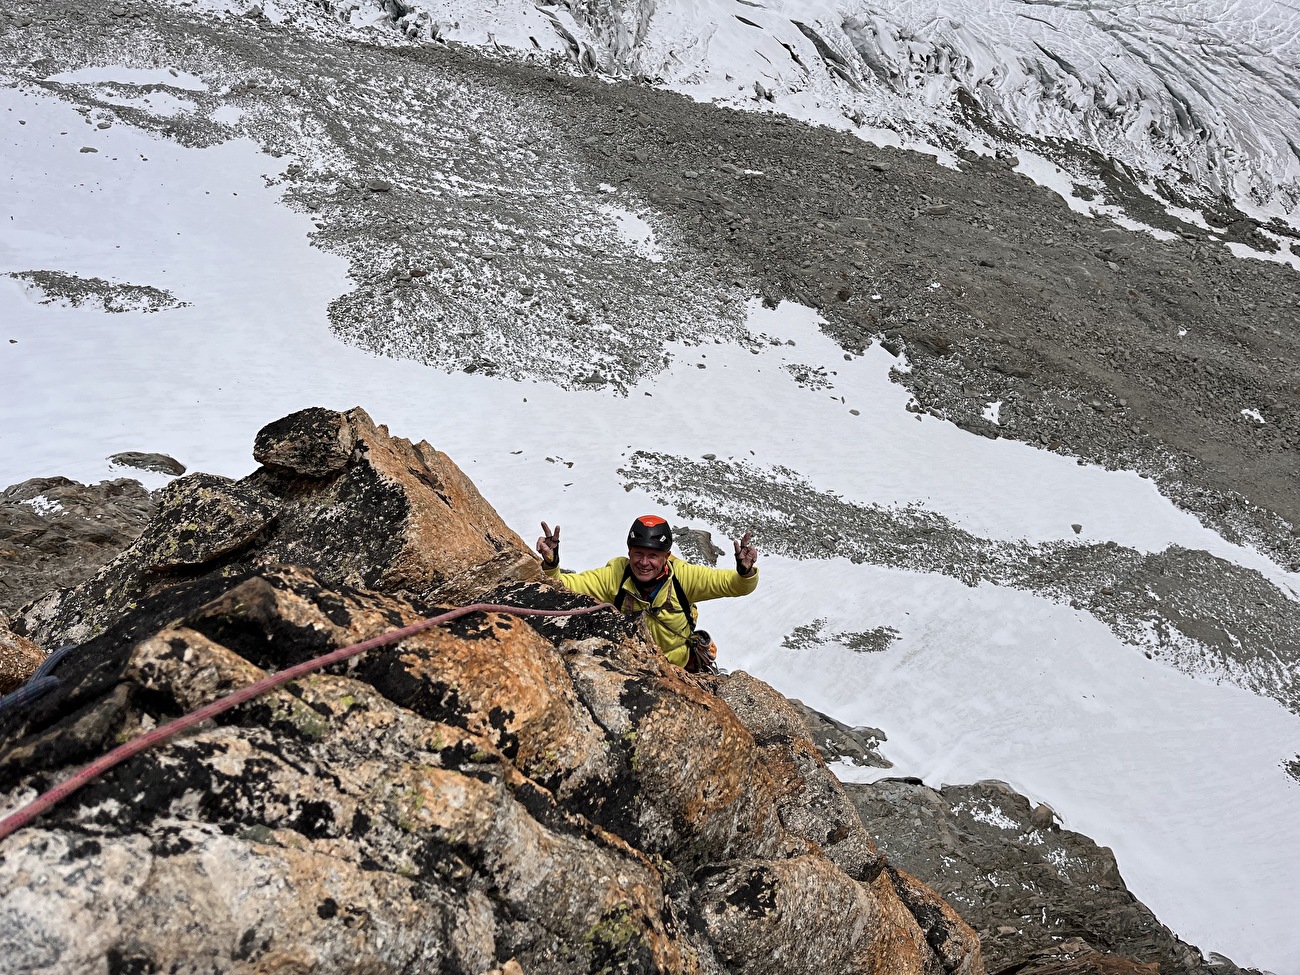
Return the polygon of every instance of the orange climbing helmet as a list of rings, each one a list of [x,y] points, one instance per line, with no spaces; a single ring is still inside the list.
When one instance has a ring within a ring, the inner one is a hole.
[[[629,548],[637,547],[661,551],[670,551],[673,542],[672,531],[666,520],[661,517],[653,515],[646,515],[638,518],[633,522],[628,534],[627,543]]]

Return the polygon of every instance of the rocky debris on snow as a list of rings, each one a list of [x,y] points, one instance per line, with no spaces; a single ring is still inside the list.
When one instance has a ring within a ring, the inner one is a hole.
[[[231,576],[257,565],[279,562],[311,568],[333,583],[407,591],[424,598],[458,599],[481,588],[484,579],[539,577],[541,569],[527,545],[505,525],[453,462],[426,442],[415,444],[389,435],[359,408],[343,413],[313,407],[271,423],[258,434],[255,451],[268,462],[240,482],[199,472],[173,481],[157,493],[159,510],[125,556],[107,565],[83,585],[47,595],[13,618],[13,628],[45,646],[88,639],[98,634],[132,604],[181,581],[209,575]]]
[[[26,682],[46,658],[46,654],[41,648],[31,641],[12,633],[4,625],[0,623],[0,695],[8,694]]]
[[[173,476],[183,475],[186,471],[185,465],[169,455],[153,452],[144,452],[128,451],[114,454],[108,457],[110,464]]]
[[[89,278],[54,270],[32,270],[10,273],[8,277],[27,283],[30,292],[40,304],[59,304],[69,307],[97,307],[107,313],[143,312],[147,313],[188,306],[188,302],[180,301],[169,291],[151,286],[114,282],[95,277]],[[85,148],[81,152],[95,152],[94,148]]]
[[[716,566],[719,559],[728,554],[725,550],[714,543],[711,531],[686,527],[674,527],[673,532],[674,544],[687,560],[702,565]]]
[[[853,632],[844,632],[836,635],[834,639],[850,650],[861,653],[872,653],[884,651],[899,638],[900,634],[895,628],[888,626],[880,626],[869,630]]]
[[[891,626],[880,626],[867,631],[826,633],[827,620],[823,618],[798,626],[783,638],[781,645],[788,649],[803,650],[831,643],[835,643],[855,652],[879,652],[888,648],[901,635]]]
[[[828,620],[822,618],[797,627],[790,633],[785,635],[781,645],[787,649],[800,650],[819,645],[825,642],[823,632]]]
[[[973,586],[985,582],[1031,591],[1084,610],[1108,625],[1116,635],[1156,659],[1183,671],[1228,680],[1300,713],[1300,604],[1261,573],[1201,551],[1175,546],[1150,554],[1110,542],[1011,542],[978,538],[941,515],[919,508],[857,504],[812,488],[799,474],[783,468],[767,471],[742,462],[703,462],[640,451],[631,455],[620,474],[646,488],[662,504],[672,504],[682,516],[706,521],[732,533],[751,529],[765,550],[798,558],[824,558],[829,551],[856,562],[941,573]],[[826,620],[815,620],[786,635],[783,645],[795,650],[833,641],[857,650],[885,649],[892,638],[887,628],[856,634],[825,634]]]
[[[801,387],[814,390],[820,390],[833,388],[833,382],[831,376],[835,374],[833,370],[827,370],[825,367],[813,364],[799,364],[789,363],[782,367]]]
[[[892,768],[894,764],[879,753],[879,745],[888,739],[881,729],[866,727],[852,727],[810,707],[797,699],[790,699],[790,703],[799,709],[802,713],[809,737],[815,742],[824,761],[828,763],[843,763],[859,766],[882,768]]]
[[[976,935],[936,893],[882,857],[806,731],[803,712],[747,673],[696,679],[667,663],[627,617],[607,610],[583,617],[526,619],[498,613],[469,615],[277,689],[109,771],[0,844],[0,904],[9,934],[6,963],[32,975],[111,965],[122,971],[176,970],[202,957],[205,971],[440,971],[773,973],[842,971],[974,975],[984,971]],[[592,604],[539,578],[521,581],[514,556],[522,546],[447,457],[389,436],[358,408],[340,415],[311,409],[265,428],[258,445],[304,468],[323,468],[347,424],[356,446],[343,469],[325,477],[264,468],[238,483],[196,474],[173,483],[140,541],[109,564],[90,586],[64,595],[62,610],[93,636],[54,665],[57,686],[35,701],[0,713],[0,805],[13,808],[112,746],[273,672],[430,616],[441,608],[449,580],[476,579],[476,595],[509,605],[557,610]],[[193,554],[182,574],[159,564],[158,553]],[[351,544],[365,555],[352,565],[331,566]],[[412,544],[441,539],[417,560]]]
[[[147,490],[137,480],[117,479],[87,486],[62,477],[40,477],[24,481],[0,491],[0,622],[28,601],[57,586],[77,586],[134,541],[157,507]]]
[[[1298,782],[1300,782],[1300,753],[1294,759],[1285,761],[1282,766],[1287,773]]]
[[[1181,941],[1127,890],[1111,850],[1060,826],[1053,810],[1044,804],[1035,805],[1004,783],[989,781],[933,789],[914,779],[884,779],[868,784],[847,784],[846,790],[883,851],[894,862],[943,895],[979,931],[989,971],[1069,975],[1119,975],[1127,972],[1168,975],[1183,973],[1234,975],[1242,970],[1220,956],[1205,958],[1199,950]]]
[[[24,80],[92,112],[110,112],[135,127],[189,146],[209,145],[242,136],[256,140],[270,156],[288,160],[266,176],[290,207],[312,215],[311,243],[348,261],[354,287],[330,303],[330,324],[341,339],[380,354],[415,359],[441,369],[481,372],[574,385],[595,374],[597,384],[624,388],[662,367],[664,338],[743,337],[744,293],[715,278],[709,259],[684,246],[673,227],[656,234],[653,252],[626,234],[619,217],[649,210],[631,187],[604,194],[603,179],[574,160],[574,142],[590,133],[581,118],[554,111],[552,102],[563,79],[550,75],[546,96],[491,81],[492,68],[462,49],[457,55],[433,45],[396,51],[263,26],[237,17],[215,24],[205,16],[174,9],[152,11],[134,33],[131,44],[210,81],[207,91],[167,92],[193,105],[193,112],[152,115],[139,105],[146,91],[115,84],[57,83],[38,75]],[[78,62],[111,64],[124,60],[117,39],[90,34],[75,55]],[[89,13],[87,0],[73,0],[78,17]]]

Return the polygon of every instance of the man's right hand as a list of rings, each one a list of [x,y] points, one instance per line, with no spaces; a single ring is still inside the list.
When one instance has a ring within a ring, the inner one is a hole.
[[[560,525],[556,525],[553,530],[543,521],[541,525],[543,536],[539,538],[536,544],[536,549],[542,557],[544,565],[548,568],[555,568],[559,563]]]

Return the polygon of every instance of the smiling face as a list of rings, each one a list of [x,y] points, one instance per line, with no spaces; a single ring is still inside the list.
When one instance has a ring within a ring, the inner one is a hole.
[[[662,574],[669,557],[669,552],[639,547],[629,547],[628,556],[632,574],[638,582],[647,583],[659,578]]]

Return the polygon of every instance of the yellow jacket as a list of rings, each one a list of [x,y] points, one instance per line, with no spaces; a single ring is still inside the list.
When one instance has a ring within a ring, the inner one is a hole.
[[[673,577],[679,581],[685,595],[692,605],[692,619],[698,619],[697,605],[700,601],[722,597],[746,595],[754,591],[758,583],[758,570],[743,578],[735,569],[717,569],[698,565],[670,556],[668,564],[669,573],[649,603],[642,598],[632,577],[627,573],[628,561],[626,557],[614,558],[603,567],[578,573],[562,573],[558,567],[545,570],[548,576],[572,591],[588,595],[601,602],[613,603],[621,587],[626,593],[621,611],[628,615],[643,613],[652,637],[669,661],[679,666],[686,666],[689,654],[685,644],[691,630],[674,592]]]

